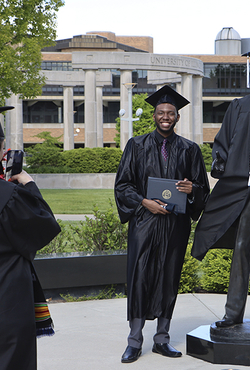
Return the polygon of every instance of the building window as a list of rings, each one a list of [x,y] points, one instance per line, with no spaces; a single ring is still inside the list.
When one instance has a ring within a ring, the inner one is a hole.
[[[120,104],[119,102],[104,102],[103,107],[103,123],[116,123],[116,118],[120,117],[119,116]]]
[[[230,102],[219,102],[213,101],[215,102],[203,102],[203,123],[222,123],[225,114]]]
[[[62,123],[63,111],[63,102],[59,101],[56,103],[49,101],[23,101],[23,123],[30,123],[34,124],[39,123],[37,124],[44,123]]]
[[[84,86],[77,86],[73,87],[73,95],[77,95],[80,96],[78,95],[84,96]]]
[[[63,94],[63,88],[62,86],[52,85],[46,85],[42,87],[42,96],[52,96],[50,95],[58,96],[62,96]]]
[[[156,86],[151,84],[148,84],[147,81],[147,71],[145,70],[136,70],[132,72],[132,82],[136,84],[132,91],[133,94],[139,94],[146,93],[150,94],[156,91]]]
[[[239,96],[243,96],[249,93],[246,87],[246,64],[210,64],[208,63],[204,65],[203,91],[203,96],[229,95],[231,96],[235,95]]]
[[[151,84],[147,84],[147,71],[145,70],[136,70],[132,72],[132,82],[137,84],[136,85],[132,91],[133,94],[137,94],[146,93],[150,94],[156,91],[156,86]],[[105,69],[101,69],[101,71],[111,71],[112,75],[112,86],[104,86],[103,89],[103,94],[104,96],[108,96],[112,95],[119,96],[120,94],[120,71],[112,69],[113,70]]]
[[[46,85],[42,87],[42,96],[52,96],[50,95],[59,96],[63,96],[63,87],[58,85]],[[73,87],[73,95],[76,96],[84,96],[84,86],[77,86]]]
[[[75,101],[74,104],[74,123],[84,123],[84,102],[82,101]]]
[[[43,61],[41,64],[41,69],[44,70],[62,71],[77,71],[80,69],[73,69],[72,67],[72,63],[71,61],[67,62],[57,61]]]

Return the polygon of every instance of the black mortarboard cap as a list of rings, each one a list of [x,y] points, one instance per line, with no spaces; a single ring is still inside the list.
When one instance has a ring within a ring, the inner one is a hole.
[[[165,85],[147,98],[144,100],[156,108],[157,105],[164,103],[168,103],[174,105],[177,109],[178,110],[190,103],[188,100],[178,93],[168,85]]]
[[[8,110],[14,109],[14,107],[12,106],[2,106],[4,107],[0,107],[0,113],[2,113]],[[4,138],[5,137],[1,124],[0,127],[0,138]]]

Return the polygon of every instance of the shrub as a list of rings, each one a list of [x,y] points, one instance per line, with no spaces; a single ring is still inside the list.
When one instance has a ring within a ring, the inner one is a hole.
[[[116,173],[121,159],[122,154],[122,150],[118,148],[95,148],[95,149],[99,156],[102,167],[100,172],[107,173]]]
[[[200,278],[201,288],[209,292],[226,293],[228,288],[230,273],[231,263],[233,251],[231,250],[214,249],[209,251],[203,260],[201,264],[201,276]]]
[[[187,293],[194,292],[197,288],[199,285],[199,275],[198,277],[199,272],[200,262],[195,259],[191,256],[191,249],[192,245],[190,242],[187,247],[183,266],[180,281],[178,292],[181,293]]]
[[[127,234],[128,226],[121,224],[117,214],[115,213],[112,202],[110,200],[110,208],[105,212],[99,211],[96,205],[93,210],[94,219],[86,217],[86,221],[81,221],[78,223],[66,223],[60,220],[58,222],[61,228],[61,232],[46,246],[37,252],[37,255],[53,253],[59,253],[79,251],[94,252],[98,251],[117,250],[126,250],[127,246]]]
[[[63,162],[65,167],[71,168],[74,173],[116,173],[121,158],[122,152],[119,148],[80,148],[62,152],[62,156]]]
[[[203,144],[200,146],[201,150],[205,165],[207,172],[211,172],[212,156],[212,149],[209,144]]]
[[[75,249],[77,246],[77,250],[84,251],[91,251],[89,252],[97,251],[118,250],[122,250],[127,248],[127,225],[122,225],[118,217],[113,208],[112,202],[110,201],[111,207],[105,212],[99,211],[97,206],[94,206],[93,213],[94,219],[87,217],[85,222],[81,221],[79,226],[70,225],[72,232],[72,239]]]

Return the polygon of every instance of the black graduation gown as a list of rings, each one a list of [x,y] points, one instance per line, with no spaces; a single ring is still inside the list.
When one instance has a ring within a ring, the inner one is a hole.
[[[201,261],[210,248],[225,248],[234,249],[239,217],[244,207],[246,201],[248,189],[249,165],[250,141],[250,95],[240,99],[236,99],[230,104],[226,113],[220,130],[214,139],[213,154],[214,159],[218,150],[225,163],[225,171],[216,184],[206,204],[204,212],[196,228],[192,251],[192,255]]]
[[[139,207],[147,192],[147,177],[164,177],[164,169],[162,165],[161,149],[155,132],[130,139],[126,146],[118,170],[115,183],[115,196],[119,215],[122,223],[129,222],[128,241],[127,285],[128,291],[128,320],[139,318],[153,319],[157,317],[171,318],[177,294],[180,275],[190,230],[190,216],[197,220],[204,206],[205,200],[209,191],[209,187],[205,168],[200,150],[197,144],[175,134],[171,147],[168,169],[168,178],[181,179],[187,178],[194,183],[193,188],[193,203],[187,205],[187,214],[154,215],[145,208]]]
[[[36,361],[36,332],[32,276],[31,273],[31,262],[34,259],[36,251],[44,246],[60,232],[60,228],[55,219],[49,207],[42,197],[37,187],[34,182],[30,182],[24,186],[7,182],[1,179],[0,182],[0,233],[1,237],[0,244],[0,326],[1,330],[0,337],[0,366],[1,370],[34,370],[37,368]]]

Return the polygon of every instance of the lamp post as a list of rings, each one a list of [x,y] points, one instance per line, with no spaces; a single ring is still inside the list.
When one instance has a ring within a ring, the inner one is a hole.
[[[134,121],[138,121],[139,120],[142,113],[143,113],[143,109],[142,108],[138,108],[136,112],[136,116],[139,118],[132,118],[132,111],[128,118],[122,118],[125,114],[127,112],[123,109],[122,108],[119,112],[119,116],[121,117],[122,120],[129,121],[129,140],[133,135],[133,130],[132,125]]]
[[[140,119],[138,118],[132,118],[132,90],[136,84],[137,83],[124,83],[124,85],[128,91],[128,118],[122,118],[122,120],[127,121],[128,121],[128,138],[130,139],[133,135],[133,121],[136,121]],[[122,117],[125,115],[126,111],[123,109],[122,108],[119,112],[119,116]]]
[[[242,56],[246,56],[247,58],[247,88],[250,88],[249,77],[249,60],[250,52],[249,52],[242,54]]]

